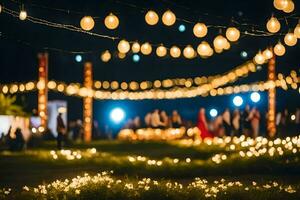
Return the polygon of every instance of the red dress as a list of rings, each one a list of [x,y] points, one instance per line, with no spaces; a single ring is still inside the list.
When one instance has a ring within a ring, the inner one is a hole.
[[[200,112],[198,116],[198,119],[197,126],[200,131],[200,136],[202,139],[209,138],[213,138],[213,134],[208,130],[207,126],[206,117],[205,119],[205,114],[203,114]]]

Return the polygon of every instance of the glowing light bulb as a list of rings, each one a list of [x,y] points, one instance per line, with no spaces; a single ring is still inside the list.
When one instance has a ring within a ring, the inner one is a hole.
[[[280,23],[277,18],[273,17],[271,17],[268,21],[266,27],[267,25],[267,30],[272,33],[275,33],[279,31],[281,27]]]
[[[25,10],[21,10],[19,14],[19,19],[23,21],[24,20],[26,20],[27,16],[27,12]]]
[[[145,20],[147,24],[152,25],[156,25],[158,23],[159,19],[159,18],[156,12],[151,10],[150,10],[146,13],[145,18]]]
[[[207,26],[203,23],[199,23],[195,24],[193,28],[193,32],[196,37],[201,38],[206,36],[208,31]]]
[[[121,40],[118,44],[118,48],[119,52],[124,53],[122,54],[126,54],[130,49],[130,45],[129,42],[125,40]]]
[[[293,33],[287,33],[284,38],[284,41],[286,45],[291,46],[295,46],[297,43],[297,38],[295,34]]]
[[[105,17],[104,23],[107,28],[112,30],[117,28],[119,24],[119,20],[117,16],[116,16],[112,13],[109,14],[109,15]]]
[[[81,19],[80,24],[81,28],[86,31],[89,31],[93,29],[95,24],[95,23],[92,17],[90,16],[85,16]]]
[[[176,17],[174,13],[170,10],[168,10],[163,14],[162,18],[162,22],[167,26],[172,26],[176,21]]]
[[[240,37],[240,32],[237,28],[233,27],[229,27],[226,31],[226,36],[229,41],[233,42],[237,41]]]

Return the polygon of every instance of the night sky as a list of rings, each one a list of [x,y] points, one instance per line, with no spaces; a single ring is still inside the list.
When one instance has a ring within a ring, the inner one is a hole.
[[[240,56],[241,51],[247,51],[250,60],[258,50],[276,44],[280,37],[254,37],[242,35],[239,41],[231,46],[230,50],[220,54],[215,54],[209,59],[198,58],[190,60],[184,58],[174,59],[169,57],[159,58],[153,52],[151,56],[141,56],[140,62],[134,64],[131,53],[123,61],[114,56],[110,62],[104,64],[99,57],[104,50],[116,51],[117,41],[92,36],[82,33],[78,33],[31,23],[30,21],[21,21],[1,12],[0,17],[0,83],[23,82],[31,80],[37,80],[37,52],[49,51],[49,79],[67,82],[82,82],[83,63],[76,63],[75,58],[76,54],[71,52],[88,52],[83,54],[83,61],[93,61],[95,80],[139,81],[172,78],[184,78],[223,73],[247,61]],[[258,25],[258,29],[265,30],[265,22],[273,14],[279,18],[286,16],[283,12],[275,10],[272,0],[254,0],[250,1],[230,0],[193,1],[185,0],[149,0],[145,1],[137,0],[67,1],[66,0],[18,1],[5,0],[0,3],[10,9],[19,10],[20,2],[24,3],[25,8],[30,16],[41,18],[51,21],[79,26],[80,19],[85,15],[97,16],[93,32],[124,38],[131,41],[149,42],[155,44],[163,44],[168,47],[175,44],[181,47],[191,43],[195,49],[202,40],[208,41],[211,45],[213,38],[220,32],[219,28],[210,28],[207,36],[203,39],[194,38],[192,31],[193,24],[179,20],[171,27],[164,26],[160,21],[158,25],[152,26],[147,25],[144,20],[145,11],[151,9],[156,11],[161,16],[165,10],[170,9],[175,13],[178,18],[195,22],[200,21],[207,24],[228,26],[232,24],[232,19],[241,23]],[[195,120],[199,107],[216,108],[222,112],[226,106],[233,109],[232,96],[224,96],[222,97],[215,97],[172,100],[120,101],[94,101],[94,117],[102,124],[107,123],[110,109],[119,105],[127,111],[127,118],[137,115],[142,115],[155,108],[165,109],[169,112],[173,109],[178,109],[185,119]],[[277,71],[286,74],[293,69],[299,72],[300,62],[300,47],[299,43],[294,47],[288,47],[285,56],[277,59]],[[76,119],[82,116],[82,100],[76,97],[68,97],[50,92],[49,99],[67,99],[69,106],[69,119]],[[291,110],[300,105],[299,94],[295,91],[283,92],[279,90],[277,103],[279,108],[287,105]],[[104,17],[111,12],[119,16],[120,24],[116,30],[107,30],[103,23]],[[261,80],[266,80],[266,66],[263,66],[262,70],[236,83],[249,83]],[[25,99],[27,110],[36,107],[36,93],[22,95]],[[266,108],[267,102],[266,96],[263,92],[261,101],[258,106],[263,112]],[[181,23],[187,27],[184,33],[179,32],[178,27]],[[293,28],[297,25],[297,20],[289,20],[288,25]],[[282,21],[282,32],[286,33],[288,29],[285,21]],[[296,1],[296,8],[293,13],[298,17],[300,9]],[[243,94],[245,101],[249,101],[249,94]],[[241,27],[237,25],[242,31],[250,28]]]

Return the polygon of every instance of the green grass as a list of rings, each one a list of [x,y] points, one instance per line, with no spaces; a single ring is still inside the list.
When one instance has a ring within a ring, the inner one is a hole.
[[[292,143],[290,139],[275,145],[267,143],[257,147],[257,151],[266,148],[268,152],[258,156],[241,157],[240,151],[247,153],[254,144],[245,146],[231,142],[223,143],[213,142],[212,144],[202,143],[197,145],[182,141],[166,142],[132,142],[110,141],[99,141],[88,144],[73,144],[66,148],[76,152],[81,155],[81,159],[68,160],[66,156],[57,151],[50,153],[55,147],[55,142],[46,142],[24,152],[16,152],[0,151],[0,188],[12,188],[11,199],[17,198],[24,199],[42,199],[46,197],[38,194],[20,192],[24,185],[35,187],[39,184],[52,182],[57,179],[63,180],[66,178],[70,179],[86,172],[93,175],[101,171],[114,171],[112,178],[137,184],[142,177],[149,177],[163,183],[176,181],[183,184],[183,189],[177,192],[170,192],[167,188],[154,186],[148,191],[134,190],[135,196],[130,196],[120,188],[109,188],[97,185],[90,185],[78,196],[72,196],[73,194],[63,194],[69,199],[104,199],[152,199],[181,199],[204,199],[206,192],[198,189],[191,191],[186,187],[196,177],[206,178],[210,181],[223,178],[229,181],[242,181],[250,187],[252,180],[266,184],[270,181],[276,181],[283,185],[290,185],[297,191],[291,194],[283,190],[255,188],[247,190],[239,188],[234,188],[218,193],[218,198],[227,199],[299,199],[298,191],[300,184],[300,174],[299,147],[298,138],[290,147],[286,143]],[[220,163],[216,163],[211,159],[217,155],[227,155],[225,160],[220,159]],[[54,194],[45,196],[50,199],[62,199],[63,197],[56,198],[58,191],[50,189]],[[269,155],[268,151],[274,147],[274,156]],[[93,154],[89,148],[96,148],[97,152]],[[59,157],[53,159],[53,153]],[[234,149],[229,148],[234,144]],[[3,198],[8,198],[4,194]],[[284,152],[281,156],[280,151]],[[211,187],[210,183],[207,187]]]

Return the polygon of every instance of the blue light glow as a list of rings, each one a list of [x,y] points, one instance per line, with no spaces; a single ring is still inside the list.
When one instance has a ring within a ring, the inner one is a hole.
[[[77,63],[78,62],[81,62],[82,60],[82,56],[80,55],[76,55],[75,59]]]
[[[139,62],[140,60],[140,56],[138,54],[134,54],[132,57],[133,61],[135,62]]]
[[[125,117],[125,113],[123,109],[119,108],[114,108],[110,113],[110,117],[113,122],[117,124],[121,122]]]
[[[214,109],[209,110],[211,111],[209,112],[211,117],[216,117],[218,115],[218,111],[217,110],[213,108]]]
[[[259,93],[257,92],[253,92],[253,94],[252,92],[250,97],[252,101],[252,102],[256,103],[260,101],[260,97],[261,98]]]
[[[184,32],[186,29],[185,25],[181,24],[178,28],[178,29],[180,32]]]
[[[233,104],[238,107],[242,105],[243,104],[243,100],[241,96],[235,96],[233,99]]]
[[[247,58],[248,57],[248,53],[246,51],[242,51],[240,54],[242,58]]]

